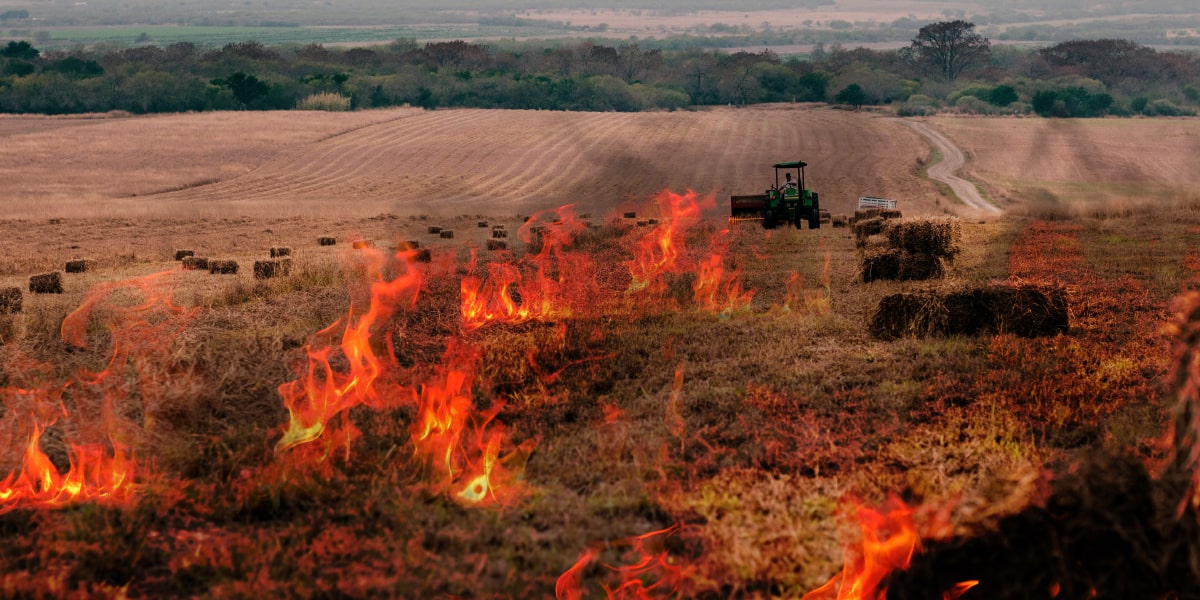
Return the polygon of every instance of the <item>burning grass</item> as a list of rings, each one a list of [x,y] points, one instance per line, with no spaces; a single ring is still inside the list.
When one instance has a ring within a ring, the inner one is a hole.
[[[699,194],[664,192],[637,209],[648,225],[596,225],[568,208],[536,214],[515,231],[513,245],[473,257],[467,243],[483,245],[497,229],[477,228],[478,216],[450,222],[462,237],[386,254],[368,247],[295,245],[298,256],[289,276],[257,280],[248,272],[213,279],[179,271],[96,289],[73,314],[78,295],[28,297],[0,371],[11,443],[2,463],[15,499],[0,517],[9,542],[0,552],[4,589],[23,595],[64,588],[85,595],[365,595],[559,597],[638,596],[801,596],[843,573],[824,593],[886,581],[896,595],[912,580],[923,593],[989,593],[996,581],[944,566],[957,548],[1045,504],[1037,483],[1042,470],[1101,447],[1128,447],[1141,463],[1163,464],[1167,409],[1161,403],[1169,337],[1161,328],[1166,300],[1142,287],[1165,263],[1186,271],[1183,252],[1161,251],[1139,271],[1111,278],[1092,266],[1090,230],[1065,223],[1022,222],[963,228],[963,250],[948,270],[967,289],[1010,275],[1010,288],[1055,290],[1073,317],[1069,330],[1052,338],[1026,339],[978,327],[949,337],[874,339],[866,323],[882,299],[912,290],[895,281],[862,286],[858,281],[855,239],[844,229],[763,232],[757,228],[721,229]],[[891,562],[843,560],[839,526],[853,558],[862,538],[888,548]],[[91,494],[47,510],[75,476]],[[426,229],[414,221],[374,235],[403,240]],[[1194,411],[1176,417],[1178,438],[1194,439]],[[152,289],[176,285],[194,309]],[[912,554],[912,575],[891,574],[891,565]],[[1022,297],[982,304],[999,315]],[[1064,478],[1055,490],[1085,490]]]

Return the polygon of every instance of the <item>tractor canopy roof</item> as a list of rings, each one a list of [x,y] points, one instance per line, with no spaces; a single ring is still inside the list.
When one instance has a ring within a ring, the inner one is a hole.
[[[800,161],[789,161],[777,163],[772,166],[775,168],[799,168],[807,166],[807,163]]]

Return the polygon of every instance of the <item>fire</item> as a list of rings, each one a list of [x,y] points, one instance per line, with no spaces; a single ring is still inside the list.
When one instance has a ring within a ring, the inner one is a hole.
[[[871,509],[852,499],[848,499],[848,509],[859,531],[858,539],[844,542],[845,563],[842,571],[821,587],[806,594],[802,600],[883,600],[888,595],[884,580],[892,571],[907,569],[915,553],[920,551],[922,538],[942,539],[953,533],[948,524],[948,515],[954,504],[950,503],[936,508],[931,514],[921,510],[924,519],[918,519],[917,510],[894,497],[889,497],[882,510]],[[943,592],[943,600],[956,600],[979,583],[978,581],[963,581]]]
[[[568,250],[585,226],[576,216],[572,205],[566,205],[554,211],[538,212],[518,230],[518,237],[538,250],[523,260],[523,265],[511,262],[493,262],[488,265],[488,275],[486,280],[474,274],[477,269],[476,252],[472,250],[469,274],[460,282],[461,308],[464,328],[474,330],[491,323],[517,324],[532,321],[545,321],[571,316],[579,303],[586,301],[595,287],[590,259],[584,254]]]
[[[410,427],[414,452],[413,458],[427,475],[431,489],[447,492],[461,504],[474,506],[507,505],[524,494],[528,487],[522,482],[525,463],[536,444],[532,438],[503,457],[500,450],[510,441],[504,426],[494,420],[505,404],[498,401],[486,412],[477,412],[470,392],[477,356],[468,348],[452,343],[447,352],[441,374],[420,387],[416,393],[417,415]]]
[[[663,219],[661,223],[652,231],[638,240],[634,248],[634,257],[628,264],[632,280],[626,294],[632,294],[646,290],[661,291],[663,274],[677,271],[676,260],[685,253],[684,233],[699,221],[701,214],[701,201],[711,204],[712,198],[701,199],[695,192],[688,190],[683,196],[664,189],[652,199],[658,203]]]
[[[379,406],[384,398],[393,396],[400,391],[394,387],[382,395],[375,384],[385,372],[396,370],[392,353],[378,354],[372,346],[372,339],[386,324],[389,317],[402,305],[415,306],[423,280],[422,272],[412,266],[413,251],[401,251],[396,257],[404,271],[390,282],[383,279],[384,255],[370,249],[365,249],[371,292],[368,307],[362,315],[356,316],[355,306],[351,307],[346,317],[317,333],[305,348],[308,360],[299,378],[280,385],[278,390],[290,415],[284,434],[276,446],[276,452],[314,441],[320,437],[333,418],[359,405]],[[335,337],[341,328],[340,344],[332,345],[327,340]],[[345,367],[335,370],[331,362],[345,363]]]
[[[600,584],[608,599],[641,599],[671,595],[679,592],[692,575],[692,567],[670,555],[662,546],[666,540],[681,533],[682,526],[677,524],[664,529],[613,542],[611,546],[629,548],[622,554],[631,564],[619,565],[602,564],[604,568],[611,573],[616,585],[611,588],[607,582]],[[555,588],[556,598],[563,600],[579,600],[584,597],[583,584],[584,570],[600,557],[601,547],[590,547],[584,551],[574,565],[558,578]]]
[[[713,237],[708,257],[697,265],[697,275],[693,288],[696,303],[701,309],[710,311],[724,318],[729,318],[736,312],[747,310],[755,291],[743,292],[739,270],[727,271],[725,267],[729,230],[722,230]]]
[[[81,349],[88,346],[88,324],[97,314],[110,335],[112,348],[106,368],[100,372],[78,371],[66,385],[41,382],[29,388],[3,388],[0,393],[6,411],[3,420],[9,431],[27,431],[19,467],[0,481],[0,514],[20,507],[55,507],[82,501],[120,502],[132,497],[137,466],[132,450],[144,428],[153,428],[155,411],[168,393],[167,383],[177,384],[181,376],[172,372],[167,349],[198,309],[186,309],[173,304],[166,280],[171,271],[144,277],[97,285],[89,290],[78,308],[64,319],[61,330],[64,341]],[[61,473],[40,445],[46,428],[60,424],[68,437],[66,446],[67,470]],[[138,425],[120,418],[119,404],[140,401],[144,424]],[[124,307],[115,297],[126,291],[141,295],[141,303]],[[40,370],[28,369],[25,377]]]

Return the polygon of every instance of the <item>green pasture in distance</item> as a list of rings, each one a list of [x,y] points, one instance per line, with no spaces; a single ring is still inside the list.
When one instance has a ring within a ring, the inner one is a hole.
[[[562,30],[546,28],[481,26],[473,24],[451,25],[403,25],[380,27],[249,27],[227,26],[129,26],[50,29],[50,40],[34,43],[39,49],[60,49],[80,44],[89,45],[104,43],[141,43],[147,40],[139,39],[145,33],[153,43],[164,45],[179,42],[189,42],[202,46],[218,46],[252,40],[266,45],[351,43],[356,42],[386,42],[399,38],[414,38],[422,40],[452,39],[465,39],[485,37],[526,37],[536,35],[552,36],[562,34]],[[13,32],[0,30],[0,39]],[[25,39],[33,35],[12,36]]]

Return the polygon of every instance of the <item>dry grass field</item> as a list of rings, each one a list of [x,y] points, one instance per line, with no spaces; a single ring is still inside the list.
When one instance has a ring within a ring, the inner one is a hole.
[[[773,183],[772,162],[801,157],[810,163],[811,187],[822,195],[824,205],[834,212],[848,212],[860,194],[904,198],[910,211],[937,212],[940,195],[934,186],[911,176],[930,153],[924,141],[903,126],[867,114],[785,105],[754,108],[662,113],[571,113],[547,111],[419,110],[402,109],[351,113],[223,113],[216,115],[158,116],[85,121],[36,133],[15,116],[0,151],[6,185],[2,193],[8,216],[24,218],[59,216],[97,217],[372,216],[379,214],[514,214],[571,203],[600,213],[664,189],[691,189],[724,197],[731,193],[754,193]]]
[[[1200,379],[1185,349],[1200,338],[1195,297],[1171,300],[1200,280],[1200,203],[1186,193],[1193,176],[1177,158],[1185,144],[1141,142],[1135,168],[1119,169],[1121,153],[1077,151],[1079,143],[1145,139],[1189,129],[1192,121],[930,120],[969,152],[969,173],[1013,214],[984,221],[962,218],[960,249],[939,281],[861,281],[859,242],[848,228],[765,231],[752,222],[727,226],[723,194],[760,189],[775,160],[807,159],[811,185],[836,214],[861,193],[897,197],[906,216],[933,216],[957,209],[921,172],[930,150],[910,128],[875,115],[790,107],[633,115],[465,110],[313,114],[233,114],[87,120],[0,120],[1,152],[42,147],[83,174],[34,160],[13,171],[16,213],[0,221],[0,285],[27,289],[27,278],[75,258],[91,259],[88,271],[63,275],[63,294],[24,294],[20,312],[0,315],[0,532],[0,588],[4,595],[257,597],[266,596],[537,597],[801,597],[844,572],[869,590],[885,578],[891,597],[983,598],[1188,597],[1195,593],[1195,506],[1176,488],[1194,412],[1171,412]],[[1000,281],[1062,287],[1071,323],[1066,333],[1032,339],[1005,333],[877,339],[868,327],[885,295],[950,290]],[[1092,188],[1138,182],[1173,192],[1155,211],[1075,210]],[[180,269],[175,250],[241,263],[238,275]],[[260,280],[251,267],[279,246],[291,250],[286,274]],[[919,537],[925,546],[906,575],[886,575]],[[91,166],[79,143],[102,138],[108,151]],[[145,138],[196,135],[155,155]],[[1045,139],[1041,161],[1008,148]],[[1022,197],[1041,187],[1054,195],[1051,209]],[[423,263],[404,241],[431,251]]]

